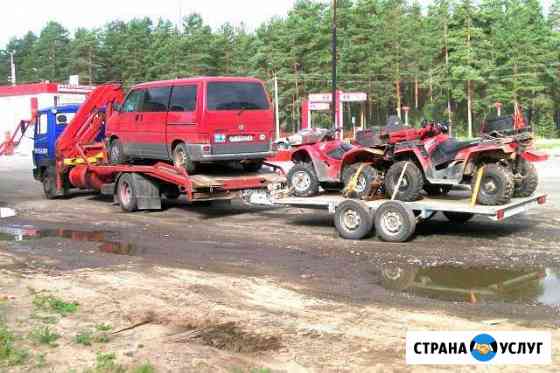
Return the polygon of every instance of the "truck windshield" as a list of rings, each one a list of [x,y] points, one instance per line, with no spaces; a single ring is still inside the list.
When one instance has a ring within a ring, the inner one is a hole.
[[[215,111],[238,110],[267,110],[269,107],[269,103],[263,87],[260,83],[220,82],[210,82],[208,86],[207,100],[208,104],[208,110]]]

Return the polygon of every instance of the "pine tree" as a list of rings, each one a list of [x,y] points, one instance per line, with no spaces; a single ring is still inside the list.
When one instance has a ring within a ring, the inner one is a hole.
[[[68,32],[63,26],[51,20],[41,32],[39,37],[34,44],[32,55],[37,64],[35,68],[38,76],[42,79],[52,81],[65,81],[68,77],[69,53],[69,45],[70,41]]]

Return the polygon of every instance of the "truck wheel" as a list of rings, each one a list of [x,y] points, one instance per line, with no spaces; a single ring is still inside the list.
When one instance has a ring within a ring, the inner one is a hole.
[[[354,190],[350,193],[349,197],[353,198],[362,199],[368,197],[371,193],[373,186],[373,184],[378,177],[378,172],[373,166],[368,165],[361,168],[361,172],[357,180]],[[346,167],[343,172],[342,176],[342,180],[345,188],[347,188],[360,168],[360,164],[354,164]]]
[[[319,190],[319,181],[313,166],[311,163],[296,163],[290,170],[287,176],[289,186],[295,196],[300,197],[309,197],[318,194]]]
[[[252,173],[259,172],[263,165],[264,160],[258,160],[256,161],[248,161],[242,162],[242,166],[244,170],[244,171]]]
[[[425,192],[430,196],[444,196],[446,195],[452,190],[453,186],[451,185],[442,185],[425,183],[424,188]]]
[[[353,200],[346,200],[337,206],[334,219],[336,228],[341,237],[351,240],[360,240],[366,237],[372,231],[373,225],[373,219],[369,208],[365,202]]]
[[[392,165],[386,173],[385,180],[386,193],[389,198],[392,198],[400,177],[406,164],[408,163],[403,179],[396,197],[397,200],[409,202],[415,201],[420,198],[420,194],[424,186],[424,177],[421,171],[415,163],[411,161],[401,161]]]
[[[195,174],[197,166],[196,163],[191,160],[188,154],[187,148],[184,143],[180,143],[174,148],[173,152],[173,156],[174,166],[177,168],[184,168],[188,174]]]
[[[127,159],[124,153],[123,147],[121,142],[117,139],[113,139],[110,143],[109,145],[108,156],[109,163],[114,164],[121,164],[126,163]]]
[[[389,201],[382,204],[375,213],[375,226],[376,232],[380,239],[387,242],[405,242],[409,240],[415,232],[416,226],[416,219],[413,211],[400,201]]]
[[[58,198],[56,184],[56,179],[53,173],[48,171],[46,171],[44,175],[42,180],[43,186],[44,196],[45,194],[46,199],[50,200]]]
[[[137,200],[134,185],[133,179],[131,174],[123,174],[119,179],[116,192],[117,194],[117,200],[122,210],[126,212],[133,212],[137,211]]]
[[[522,177],[521,181],[515,185],[514,197],[522,198],[529,197],[535,193],[537,189],[539,182],[538,174],[535,165],[522,158],[519,165],[519,173]]]
[[[474,216],[474,214],[470,213],[450,212],[443,212],[444,216],[451,222],[456,223],[465,223],[471,220]]]
[[[484,165],[484,174],[481,183],[477,201],[482,205],[503,205],[509,203],[514,193],[514,186],[515,188],[512,172],[500,165],[492,163]],[[472,182],[472,190],[474,191],[477,177],[475,175]]]

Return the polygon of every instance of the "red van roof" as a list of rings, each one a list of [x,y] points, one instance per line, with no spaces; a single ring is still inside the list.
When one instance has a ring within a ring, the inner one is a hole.
[[[261,83],[261,80],[253,77],[237,77],[233,76],[229,77],[223,76],[202,76],[200,77],[184,78],[168,80],[156,81],[137,84],[132,88],[144,88],[157,87],[180,84],[180,85],[184,84],[204,82],[212,81],[245,82],[254,82]]]

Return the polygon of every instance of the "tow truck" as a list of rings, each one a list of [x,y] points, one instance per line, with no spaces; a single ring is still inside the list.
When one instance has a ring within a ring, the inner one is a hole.
[[[187,201],[202,201],[225,200],[248,195],[250,191],[266,189],[270,184],[280,182],[284,179],[279,168],[271,164],[266,164],[276,172],[263,173],[229,172],[222,174],[205,174],[189,175],[186,170],[177,168],[163,161],[152,164],[109,164],[104,131],[106,119],[112,114],[113,105],[122,103],[124,99],[124,92],[120,84],[109,83],[99,86],[90,93],[83,104],[78,107],[52,108],[34,113],[30,123],[35,123],[34,152],[34,177],[43,184],[44,194],[49,199],[66,197],[73,188],[97,191],[107,195],[112,195],[124,211],[129,212],[140,210],[158,210],[162,208],[162,197],[173,199],[185,194]],[[36,124],[41,113],[50,115],[46,128]],[[63,117],[71,112],[74,117],[70,120],[58,120],[53,117],[58,115]]]

